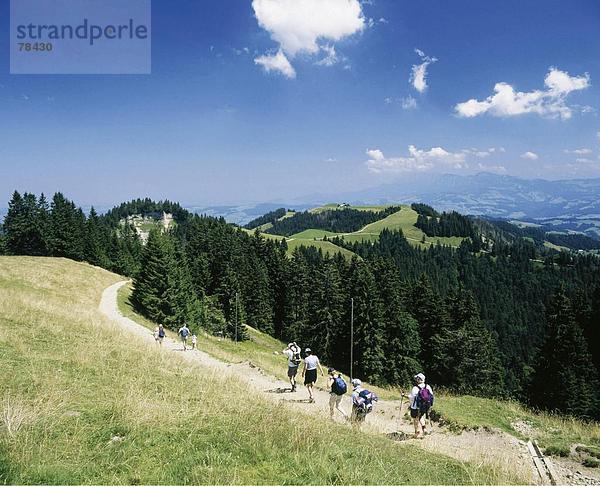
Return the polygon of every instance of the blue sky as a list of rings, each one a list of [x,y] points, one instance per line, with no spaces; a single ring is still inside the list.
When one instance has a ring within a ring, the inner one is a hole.
[[[220,2],[152,0],[152,75],[10,75],[7,35],[0,36],[0,200],[6,201],[14,190],[52,193],[60,189],[81,204],[113,204],[136,196],[165,197],[188,204],[212,204],[293,199],[307,194],[341,192],[375,186],[418,173],[470,174],[482,171],[548,179],[600,177],[600,55],[600,3],[593,1],[498,1],[300,0],[228,0]],[[8,2],[1,2],[0,30],[9,32]]]

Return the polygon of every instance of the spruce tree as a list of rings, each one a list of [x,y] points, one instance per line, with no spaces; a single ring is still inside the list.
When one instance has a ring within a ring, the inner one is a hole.
[[[46,254],[46,249],[45,240],[43,232],[43,220],[36,196],[34,194],[24,193],[23,198],[16,190],[9,204],[8,212],[3,223],[3,230],[5,234],[5,244],[7,253],[15,255],[27,255],[40,256]]]
[[[385,324],[384,329],[384,341],[385,369],[384,380],[386,384],[407,386],[412,383],[412,377],[422,369],[419,360],[421,350],[421,343],[419,333],[419,323],[407,311],[403,302],[404,289],[402,287],[399,274],[395,267],[382,259],[378,259],[374,271],[377,276],[384,313]]]
[[[440,345],[437,350],[435,357],[439,365],[438,372],[446,380],[442,384],[446,385],[459,393],[483,396],[501,396],[504,392],[504,375],[499,357],[499,352],[492,335],[481,322],[478,307],[472,294],[460,287],[447,300],[446,306],[451,324],[442,331],[440,337]]]
[[[593,364],[583,333],[575,321],[571,303],[564,290],[560,290],[551,301],[546,314],[547,329],[545,342],[540,351],[535,368],[535,373],[530,395],[531,403],[536,406],[584,418],[599,419],[599,385],[597,371]]]
[[[309,339],[305,341],[305,345],[318,350],[320,359],[327,363],[333,363],[339,350],[336,342],[336,338],[339,328],[344,326],[343,318],[345,301],[341,292],[341,279],[337,267],[330,259],[325,259],[315,270],[309,300],[309,321],[310,325],[305,328],[304,333]]]
[[[446,380],[441,354],[445,347],[441,340],[444,333],[450,325],[444,303],[434,291],[429,278],[423,274],[418,281],[406,295],[405,300],[406,307],[419,324],[419,332],[421,339],[421,350],[419,359],[429,380],[433,383],[442,383]]]
[[[354,363],[355,374],[373,383],[382,382],[386,371],[384,365],[384,329],[383,310],[373,275],[366,264],[354,258],[351,265],[349,286],[350,294],[354,301],[354,342],[355,346]]]
[[[52,201],[49,222],[47,244],[48,242],[49,252],[52,256],[70,258],[76,260],[82,260],[84,257],[84,248],[85,217],[80,209],[77,209],[73,202],[69,201],[60,192],[55,194]]]
[[[131,297],[131,301],[137,312],[160,324],[166,325],[171,313],[169,306],[168,294],[170,289],[170,282],[168,277],[171,270],[169,266],[172,262],[169,256],[166,238],[156,230],[152,230],[142,252],[140,270],[133,280],[133,291]]]
[[[107,268],[111,266],[106,253],[107,243],[105,236],[105,233],[94,207],[91,207],[89,215],[86,224],[85,232],[84,249],[85,260],[91,264]]]

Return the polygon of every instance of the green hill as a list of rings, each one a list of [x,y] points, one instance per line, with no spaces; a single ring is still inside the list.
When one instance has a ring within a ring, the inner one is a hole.
[[[330,424],[318,418],[297,414],[291,408],[268,401],[245,383],[156,348],[140,342],[108,320],[97,310],[102,290],[121,277],[91,266],[62,259],[23,257],[0,257],[0,361],[4,376],[0,388],[3,397],[0,430],[0,482],[14,484],[139,483],[362,483],[383,484],[422,483],[425,469],[428,483],[504,483],[513,479],[509,474],[453,459],[366,433],[358,436],[348,427]]]
[[[420,229],[415,226],[418,215],[410,206],[402,205],[400,210],[382,219],[369,224],[357,231],[349,233],[342,233],[313,228],[304,230],[287,237],[263,232],[273,227],[271,222],[257,228],[264,237],[279,241],[286,239],[288,246],[288,254],[292,253],[294,249],[301,246],[314,247],[330,255],[341,253],[347,258],[354,256],[353,252],[339,246],[328,240],[338,237],[349,243],[364,241],[376,241],[382,231],[386,229],[394,231],[402,230],[408,241],[414,246],[425,247],[438,244],[457,248],[465,238],[459,237],[429,237]],[[321,214],[331,211],[346,209],[377,213],[385,210],[392,205],[372,206],[342,206],[335,203],[309,209],[310,213]],[[298,213],[288,212],[280,220],[291,218]],[[255,231],[243,229],[250,234]]]

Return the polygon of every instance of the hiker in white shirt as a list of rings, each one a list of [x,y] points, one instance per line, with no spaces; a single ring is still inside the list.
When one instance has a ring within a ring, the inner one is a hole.
[[[288,358],[288,368],[287,375],[289,379],[291,386],[291,392],[296,392],[296,377],[301,360],[301,350],[299,346],[294,342],[293,343],[289,343],[287,348],[283,350],[283,354]]]
[[[427,421],[429,418],[429,410],[433,404],[434,396],[431,387],[425,383],[425,376],[422,372],[414,376],[415,385],[412,389],[408,397],[409,398],[410,412],[413,421],[415,433],[414,438],[423,438],[424,435],[429,433],[427,430]]]
[[[309,395],[309,402],[314,404],[313,387],[317,380],[317,368],[319,369],[322,376],[324,376],[324,373],[317,356],[312,354],[311,348],[306,348],[305,351],[306,357],[305,357],[302,375],[304,378],[304,383],[307,388]]]
[[[183,351],[187,351],[187,339],[190,333],[190,331],[186,324],[184,324],[178,331],[178,335],[179,335],[183,345]]]

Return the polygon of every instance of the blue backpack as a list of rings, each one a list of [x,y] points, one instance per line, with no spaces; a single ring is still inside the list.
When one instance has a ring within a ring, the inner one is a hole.
[[[373,402],[379,401],[377,395],[370,391],[365,389],[360,391],[357,397],[355,397],[353,403],[357,409],[358,413],[365,415],[369,413],[373,410]]]
[[[347,391],[347,385],[346,383],[341,376],[338,375],[334,380],[332,384],[332,392],[337,395],[339,396],[344,395]]]
[[[181,329],[180,333],[183,338],[187,337],[189,333],[189,330],[185,327]]]

